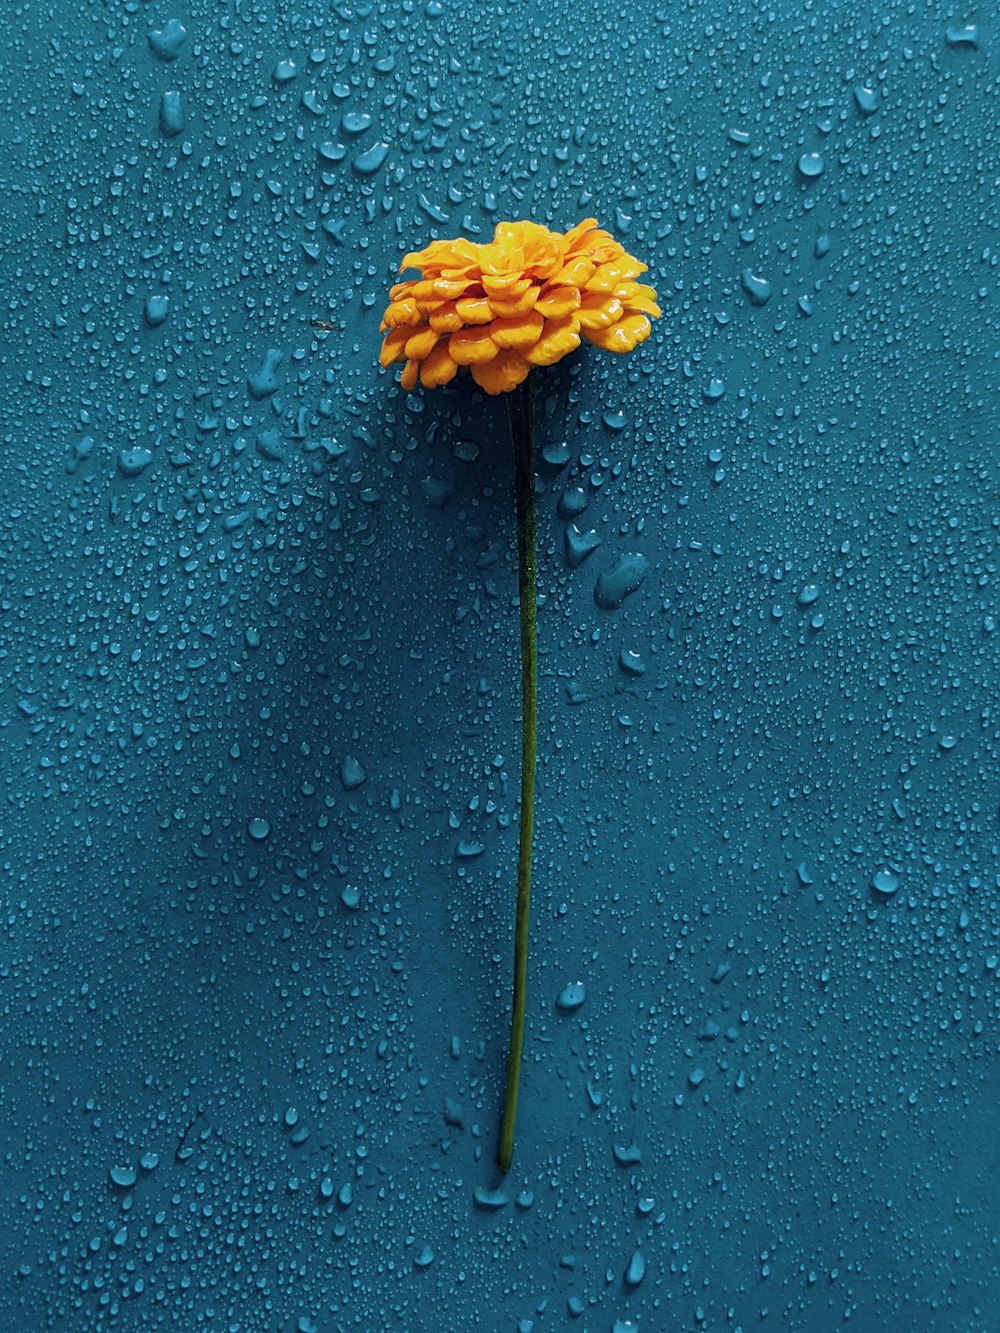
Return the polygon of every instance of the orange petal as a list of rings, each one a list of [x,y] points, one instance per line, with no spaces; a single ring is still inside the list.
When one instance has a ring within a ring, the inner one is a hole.
[[[409,288],[408,295],[415,301],[427,300],[437,297],[434,289],[435,285],[433,279],[422,279],[408,284]]]
[[[447,343],[442,340],[420,364],[420,381],[427,389],[446,384],[456,375],[458,369],[457,365],[450,355]]]
[[[582,289],[596,271],[597,265],[589,258],[582,256],[577,256],[570,259],[558,273],[551,279],[554,285],[561,285],[573,286]]]
[[[382,344],[379,356],[380,363],[384,368],[395,361],[405,359],[405,346],[411,334],[411,329],[407,327],[403,327],[391,330],[387,335]]]
[[[397,328],[403,326],[410,326],[420,323],[422,316],[411,299],[394,300],[384,314],[381,327],[383,331],[387,328]]]
[[[483,364],[494,359],[498,350],[490,335],[489,326],[479,326],[460,330],[452,335],[448,342],[450,356],[460,365],[474,365]]]
[[[488,271],[483,273],[482,284],[487,297],[495,296],[502,300],[514,300],[528,290],[532,284],[520,271],[492,274]]]
[[[626,353],[632,351],[635,346],[647,338],[651,330],[651,324],[644,314],[627,315],[610,327],[597,329],[584,329],[584,335],[588,341],[606,350],[617,353]]]
[[[400,269],[415,268],[423,270],[433,267],[457,267],[475,259],[477,247],[465,238],[455,238],[454,240],[436,241],[432,242],[421,251],[408,253],[401,262]]]
[[[537,285],[531,284],[524,292],[512,298],[489,296],[489,304],[493,312],[497,317],[504,318],[522,315],[533,309],[537,301],[540,289]]]
[[[489,325],[489,335],[498,348],[524,350],[534,345],[542,331],[544,322],[543,317],[532,310],[527,313],[508,318],[498,318]]]
[[[466,280],[461,278],[450,278],[440,277],[433,280],[432,286],[435,295],[446,300],[454,299],[465,294],[468,284]]]
[[[458,299],[455,303],[456,310],[461,316],[466,325],[475,325],[488,323],[495,317],[489,301],[484,297],[467,297]]]
[[[580,310],[576,313],[581,329],[596,329],[609,327],[621,318],[624,313],[622,303],[615,297],[596,292],[584,294]]]
[[[651,317],[660,317],[662,313],[658,304],[652,299],[642,296],[633,296],[623,300],[623,304],[626,314],[643,313]]]
[[[501,222],[496,225],[494,235],[494,244],[502,249],[506,248],[539,249],[551,244],[556,234],[543,225],[529,220],[516,222]]]
[[[418,361],[424,359],[433,349],[437,345],[440,335],[434,328],[424,327],[409,337],[405,345],[405,351],[408,359]]]
[[[568,231],[563,238],[565,249],[567,253],[576,246],[579,241],[590,232],[597,229],[597,220],[593,218],[586,218]]]
[[[607,231],[600,229],[595,229],[587,235],[585,239],[574,247],[569,255],[582,255],[593,261],[596,267],[604,263],[619,261],[625,254],[623,246],[614,239]]]
[[[660,317],[662,312],[657,302],[657,295],[654,289],[649,285],[630,282],[615,288],[613,295],[621,301],[626,313],[642,312],[653,317]]]
[[[579,290],[572,286],[554,286],[540,295],[535,305],[534,309],[540,313],[547,319],[560,319],[578,309],[581,304],[581,296]]]
[[[409,391],[415,388],[417,382],[418,368],[418,363],[414,361],[407,361],[400,378],[400,384],[405,390]]]
[[[494,395],[510,391],[523,381],[530,372],[531,366],[516,352],[509,350],[500,351],[489,363],[472,365],[472,374],[474,381],[489,394]]]
[[[647,270],[647,266],[627,255],[623,255],[619,260],[603,263],[585,285],[588,291],[611,292],[619,284],[629,281]]]
[[[465,321],[457,310],[455,301],[447,301],[429,316],[430,327],[440,332],[454,332],[464,327]]]
[[[581,340],[578,323],[575,317],[569,317],[561,320],[546,320],[541,335],[533,347],[523,353],[524,358],[534,365],[550,365],[560,360],[579,346]]]
[[[430,313],[438,308],[450,298],[437,291],[438,279],[425,279],[413,284],[409,295],[418,310],[425,313]],[[459,292],[464,291],[465,283],[459,286]]]

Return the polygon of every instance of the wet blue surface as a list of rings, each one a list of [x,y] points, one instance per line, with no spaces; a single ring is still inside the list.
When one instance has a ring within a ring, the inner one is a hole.
[[[597,3],[340,5],[64,3],[9,8],[2,156],[3,357],[2,826],[0,1328],[472,1333],[792,1329],[1000,1329],[997,608],[997,44],[995,16],[925,5],[629,6],[619,19]],[[399,258],[437,235],[488,237],[498,218],[530,216],[562,229],[593,213],[650,266],[665,316],[627,361],[587,348],[538,378],[540,422],[540,745],[529,1025],[515,1168],[505,1181],[493,1167],[506,1048],[517,826],[517,643],[511,489],[502,408],[461,383],[409,397],[376,365],[378,320]]]

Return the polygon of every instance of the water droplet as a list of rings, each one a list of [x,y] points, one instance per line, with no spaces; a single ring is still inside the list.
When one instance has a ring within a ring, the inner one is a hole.
[[[600,575],[596,585],[594,595],[597,605],[603,609],[617,609],[621,607],[626,598],[640,587],[649,569],[649,560],[641,553],[629,552],[621,555],[613,568]]]
[[[808,180],[816,179],[824,172],[825,162],[823,156],[817,152],[809,152],[801,155],[798,160],[797,165],[800,174]]]
[[[750,268],[745,268],[741,275],[741,284],[752,305],[760,307],[767,303],[772,293],[771,283],[762,277],[755,275]]]
[[[389,145],[385,142],[377,142],[365,151],[356,156],[352,162],[355,170],[364,175],[371,175],[378,171],[385,161],[389,151]]]
[[[895,894],[899,887],[900,882],[898,876],[888,869],[882,869],[875,874],[871,882],[872,889],[882,896],[887,897]]]
[[[568,1014],[576,1011],[582,1006],[586,998],[585,985],[581,982],[567,984],[560,993],[556,1001],[556,1007],[560,1012]]]
[[[161,29],[151,29],[147,35],[149,49],[156,59],[166,64],[177,59],[187,38],[187,31],[179,19],[175,17],[168,20]]]

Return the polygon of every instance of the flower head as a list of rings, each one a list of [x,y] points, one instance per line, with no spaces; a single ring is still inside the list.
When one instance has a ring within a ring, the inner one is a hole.
[[[394,284],[380,328],[385,335],[379,358],[383,366],[405,360],[400,384],[409,391],[419,381],[427,388],[448,383],[463,366],[469,368],[476,383],[491,395],[510,391],[526,378],[533,366],[551,365],[578,347],[582,338],[612,352],[627,353],[650,334],[650,318],[661,315],[653,288],[635,281],[647,268],[589,218],[562,234],[530,221],[497,223],[492,243],[478,244],[463,238],[431,242],[423,251],[407,253],[400,267],[419,269],[423,277]]]

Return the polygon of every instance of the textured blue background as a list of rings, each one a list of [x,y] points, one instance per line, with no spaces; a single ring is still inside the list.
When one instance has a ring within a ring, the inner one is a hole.
[[[2,825],[0,1328],[452,1333],[707,1329],[993,1330],[1000,1328],[997,646],[998,100],[996,17],[924,3],[629,4],[365,4],[32,0],[7,7],[0,211],[3,268]],[[517,648],[511,488],[502,406],[461,383],[409,397],[376,365],[378,318],[402,253],[439,235],[489,236],[497,219],[531,216],[563,229],[593,213],[649,265],[665,311],[648,343],[624,361],[590,348],[540,374],[540,557],[541,732],[529,1026],[515,1169],[502,1183],[493,1165],[506,1046],[517,824]],[[645,581],[616,611],[595,604],[595,581],[631,551],[650,561]],[[567,514],[584,499],[576,525],[601,543],[577,569],[566,560]],[[568,1015],[555,1002],[576,981],[587,999]]]

